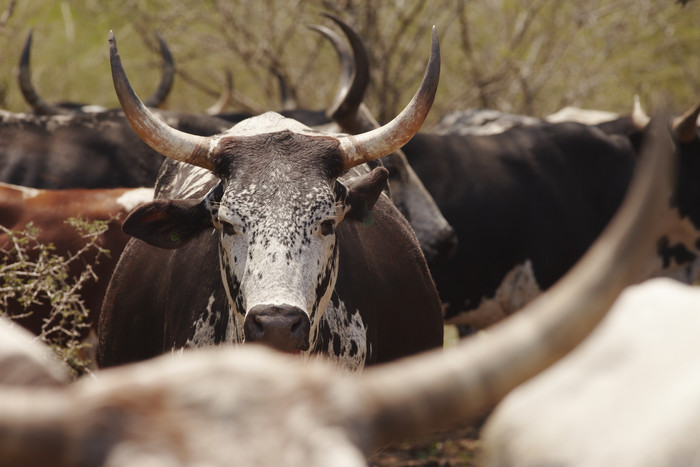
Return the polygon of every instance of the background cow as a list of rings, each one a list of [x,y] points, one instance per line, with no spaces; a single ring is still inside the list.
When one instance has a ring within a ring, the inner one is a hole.
[[[163,158],[141,141],[131,128],[120,110],[113,109],[101,112],[70,115],[52,115],[44,116],[0,111],[0,181],[12,184],[45,189],[85,188],[115,188],[153,186]],[[207,116],[183,114],[159,110],[159,115],[173,126],[192,133],[206,135],[218,133],[229,126],[225,121]]]
[[[431,265],[431,271],[446,309],[446,320],[479,329],[517,310],[561,277],[589,247],[618,207],[637,160],[638,147],[644,131],[628,117],[625,131],[606,133],[599,128],[575,123],[546,123],[511,129],[495,135],[418,134],[403,148],[411,165],[419,175],[449,222],[458,233],[460,247],[454,257],[444,264]],[[697,241],[700,236],[700,212],[697,208],[699,197],[696,187],[700,176],[695,161],[700,153],[700,141],[695,123],[700,107],[696,106],[674,121],[673,130],[679,157],[679,181],[666,213],[659,221],[665,228],[658,238],[657,255],[640,273],[639,280],[657,275],[673,277],[692,284],[700,267]]]
[[[153,200],[153,189],[140,188],[136,189],[68,190],[42,190],[4,184],[0,184],[0,226],[12,231],[22,231],[30,222],[36,230],[36,243],[53,246],[52,254],[66,258],[79,253],[91,240],[66,221],[70,218],[79,218],[88,222],[103,221],[107,223],[106,229],[95,242],[95,246],[70,263],[68,280],[73,280],[89,267],[94,278],[85,282],[77,293],[82,301],[82,305],[90,311],[86,324],[85,335],[92,326],[96,332],[99,313],[110,276],[129,237],[121,231],[122,223],[130,211],[138,205]],[[5,293],[3,312],[37,335],[59,323],[60,317],[55,316],[50,320],[54,306],[45,296],[39,302],[25,307]],[[12,250],[8,233],[0,231],[0,249],[8,252]],[[18,258],[3,255],[3,264],[14,263]],[[38,252],[33,252],[24,259],[35,262]],[[98,248],[109,250],[106,255],[99,253]],[[16,316],[30,314],[22,319]]]

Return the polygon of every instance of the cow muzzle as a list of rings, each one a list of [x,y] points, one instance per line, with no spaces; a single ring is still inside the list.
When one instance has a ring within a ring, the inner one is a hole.
[[[244,329],[245,341],[261,343],[284,352],[295,352],[309,350],[309,343],[310,321],[307,314],[298,307],[283,305],[256,305],[247,312],[244,323]]]
[[[455,254],[458,248],[459,244],[458,236],[453,228],[448,226],[440,231],[438,235],[436,235],[436,241],[429,245],[421,245],[427,262],[431,266],[442,265],[448,262]]]

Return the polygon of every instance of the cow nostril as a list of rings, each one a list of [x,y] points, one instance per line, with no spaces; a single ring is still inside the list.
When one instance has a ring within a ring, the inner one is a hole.
[[[266,305],[256,305],[248,311],[244,323],[244,333],[246,342],[259,342],[283,351],[294,352],[301,350],[308,350],[310,345],[309,340],[310,322],[307,314],[298,307],[279,305],[270,306]]]

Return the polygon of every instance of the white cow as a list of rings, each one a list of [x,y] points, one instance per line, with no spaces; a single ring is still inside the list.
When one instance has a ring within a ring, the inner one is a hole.
[[[686,285],[671,279],[658,278],[630,287],[623,293],[602,323],[581,346],[549,369],[511,393],[498,407],[487,423],[484,432],[484,465],[516,466],[625,466],[700,465],[700,338],[700,288]]]

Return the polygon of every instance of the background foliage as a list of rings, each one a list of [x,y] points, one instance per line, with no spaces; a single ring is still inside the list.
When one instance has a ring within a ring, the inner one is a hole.
[[[420,80],[429,52],[430,25],[438,25],[443,59],[440,88],[431,117],[432,123],[447,112],[474,107],[487,107],[509,112],[542,116],[569,105],[628,113],[637,93],[649,112],[660,95],[669,99],[675,110],[682,112],[700,99],[700,85],[694,74],[700,70],[700,59],[694,50],[700,41],[700,4],[692,1],[684,5],[671,0],[233,0],[126,0],[118,2],[87,0],[48,2],[41,0],[0,0],[0,42],[0,107],[14,111],[26,111],[14,76],[26,33],[33,27],[32,69],[39,92],[50,102],[68,100],[116,107],[108,64],[107,31],[115,30],[125,67],[138,94],[146,98],[153,91],[160,75],[158,49],[152,32],[157,31],[165,38],[173,53],[179,75],[168,103],[169,109],[198,112],[208,107],[218,98],[227,68],[233,73],[235,93],[231,110],[246,109],[256,112],[282,107],[274,71],[286,77],[299,106],[320,110],[330,103],[340,71],[332,48],[306,25],[330,23],[318,14],[326,10],[340,15],[360,32],[371,55],[372,83],[366,102],[377,118],[385,122],[407,103]]]

